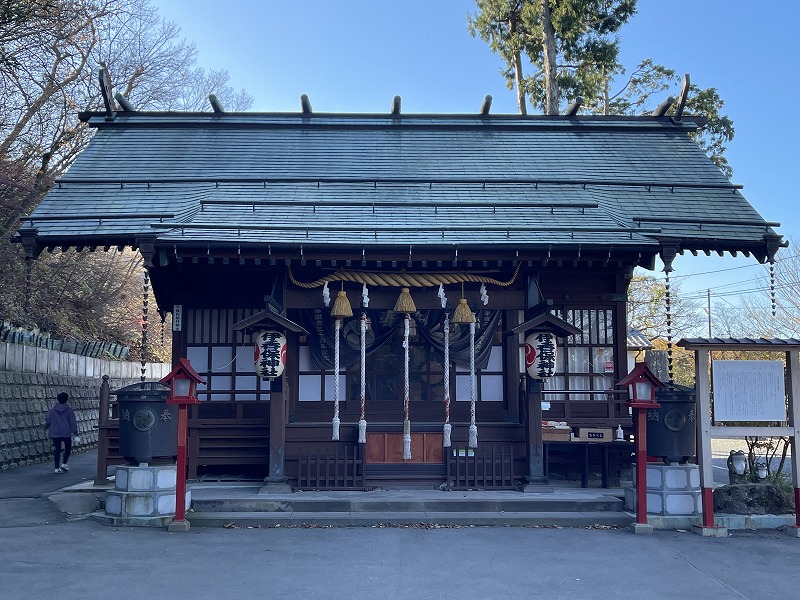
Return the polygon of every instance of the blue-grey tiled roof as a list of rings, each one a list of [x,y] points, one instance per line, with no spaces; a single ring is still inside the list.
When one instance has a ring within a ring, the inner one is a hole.
[[[127,244],[139,236],[156,235],[161,242],[228,242],[262,244],[450,244],[651,246],[674,242],[680,249],[761,251],[766,236],[776,237],[772,229],[688,136],[695,123],[674,124],[669,118],[469,116],[294,115],[286,114],[126,113],[109,122],[95,114],[88,121],[99,129],[90,144],[20,229],[36,228],[37,242],[44,246],[77,239]]]

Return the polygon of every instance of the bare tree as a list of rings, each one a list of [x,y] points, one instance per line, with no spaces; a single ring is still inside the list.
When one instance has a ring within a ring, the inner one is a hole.
[[[747,323],[750,334],[767,337],[800,337],[800,255],[797,250],[800,240],[790,239],[790,249],[777,253],[774,269],[774,282],[770,279],[769,268],[766,264],[758,279],[760,292],[743,297],[741,301],[741,309],[743,320]],[[771,289],[774,285],[775,304],[773,313]]]
[[[107,69],[113,90],[127,96],[137,108],[145,110],[198,110],[209,93],[214,93],[233,110],[246,110],[253,101],[244,91],[231,89],[227,71],[206,71],[196,65],[197,55],[195,47],[180,36],[180,28],[174,23],[161,19],[149,0],[5,0],[26,9],[24,33],[14,33],[18,12],[0,23],[0,40],[4,56],[14,57],[0,63],[0,159],[12,163],[31,179],[25,194],[17,194],[5,203],[6,210],[0,223],[0,235],[6,236],[16,224],[16,219],[36,206],[56,177],[66,169],[89,141],[93,132],[77,120],[78,111],[102,108],[97,81],[97,66]]]
[[[629,327],[639,330],[652,341],[667,336],[667,317],[665,307],[666,287],[664,281],[654,276],[637,274],[632,278],[628,291],[627,318]],[[699,303],[681,296],[680,285],[673,283],[670,288],[671,322],[671,330],[674,338],[695,335],[701,330],[704,319]]]
[[[78,120],[79,111],[103,109],[97,79],[98,67],[107,70],[114,91],[124,94],[140,110],[201,110],[209,93],[214,93],[229,110],[247,110],[253,98],[230,87],[228,71],[207,71],[197,65],[197,49],[182,37],[177,24],[163,20],[149,0],[0,0],[0,203],[0,317],[28,325],[37,324],[65,337],[103,339],[132,344],[140,330],[141,296],[130,291],[141,286],[138,254],[117,252],[84,254],[69,252],[42,255],[36,262],[24,261],[20,247],[10,245],[8,240],[20,217],[30,212],[91,139],[92,131]]]

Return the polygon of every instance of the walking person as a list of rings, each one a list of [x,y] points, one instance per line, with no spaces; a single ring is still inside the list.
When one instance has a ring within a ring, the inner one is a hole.
[[[58,403],[49,410],[46,416],[46,426],[49,430],[49,434],[54,447],[54,460],[55,468],[54,473],[64,473],[69,471],[68,461],[71,453],[72,443],[72,436],[76,435],[76,441],[79,441],[75,414],[73,410],[68,404],[68,395],[65,391],[57,395]]]

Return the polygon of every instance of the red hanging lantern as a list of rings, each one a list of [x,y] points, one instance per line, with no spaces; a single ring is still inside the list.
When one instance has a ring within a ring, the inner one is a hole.
[[[557,351],[557,338],[555,334],[547,332],[535,332],[527,336],[525,343],[525,360],[527,373],[531,378],[539,380],[549,378],[555,375]]]
[[[272,330],[263,330],[255,334],[254,360],[255,364],[255,371],[258,376],[264,379],[273,379],[281,376],[284,370],[286,362],[286,337],[280,332]]]

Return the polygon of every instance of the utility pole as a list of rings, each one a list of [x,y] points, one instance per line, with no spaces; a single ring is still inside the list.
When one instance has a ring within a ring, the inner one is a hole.
[[[708,337],[711,338],[712,336],[712,327],[711,304],[711,296],[710,289],[707,289],[707,301],[708,323]]]

